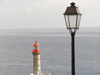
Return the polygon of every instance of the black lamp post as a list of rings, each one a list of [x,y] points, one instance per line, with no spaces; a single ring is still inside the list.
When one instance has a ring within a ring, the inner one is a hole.
[[[75,75],[75,57],[74,44],[74,36],[76,32],[77,29],[79,29],[79,27],[81,16],[82,15],[79,10],[78,7],[76,7],[74,2],[70,3],[72,5],[69,7],[67,7],[66,12],[65,10],[64,16],[66,24],[67,30],[68,28],[71,35],[71,44],[72,56],[72,60],[71,58],[72,66],[71,64],[72,70],[72,75]]]

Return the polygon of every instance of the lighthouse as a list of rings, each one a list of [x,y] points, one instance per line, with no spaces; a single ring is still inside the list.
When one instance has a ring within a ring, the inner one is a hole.
[[[39,50],[39,46],[37,42],[36,40],[35,43],[33,47],[35,48],[32,50],[33,58],[33,71],[34,75],[41,75],[41,69],[40,58],[41,50]]]
[[[32,50],[33,58],[33,73],[29,74],[30,75],[52,75],[49,73],[41,73],[41,65],[40,58],[41,50],[39,50],[39,45],[36,40],[35,43],[33,47],[35,48]]]

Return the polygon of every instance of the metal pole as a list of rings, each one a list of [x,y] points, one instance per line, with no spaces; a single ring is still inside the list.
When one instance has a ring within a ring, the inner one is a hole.
[[[72,75],[75,75],[75,57],[74,44],[74,37],[75,33],[73,31],[71,34],[71,44],[72,56],[72,62],[71,60],[72,64],[71,67],[72,65]]]

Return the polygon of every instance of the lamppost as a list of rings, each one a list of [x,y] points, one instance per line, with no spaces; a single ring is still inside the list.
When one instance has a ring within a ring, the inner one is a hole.
[[[79,27],[81,16],[82,15],[79,10],[78,7],[76,7],[74,2],[70,3],[71,5],[69,8],[68,6],[64,14],[65,21],[67,29],[69,29],[69,31],[71,35],[71,53],[72,51],[71,58],[72,58],[71,60],[72,66],[71,64],[72,70],[72,75],[75,75],[75,57],[74,44],[74,36],[76,32],[77,29],[79,29]]]

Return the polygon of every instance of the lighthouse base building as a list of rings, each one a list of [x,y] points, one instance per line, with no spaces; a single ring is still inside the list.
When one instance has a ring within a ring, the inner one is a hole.
[[[41,73],[41,75],[50,75],[52,74],[46,73]],[[32,73],[30,74],[28,75],[35,75]]]
[[[38,46],[37,41],[35,41],[35,43],[33,47],[35,48],[32,50],[33,58],[33,73],[29,74],[30,75],[50,75],[52,74],[46,73],[41,73],[41,67],[40,58],[41,50],[39,50],[39,44]]]

